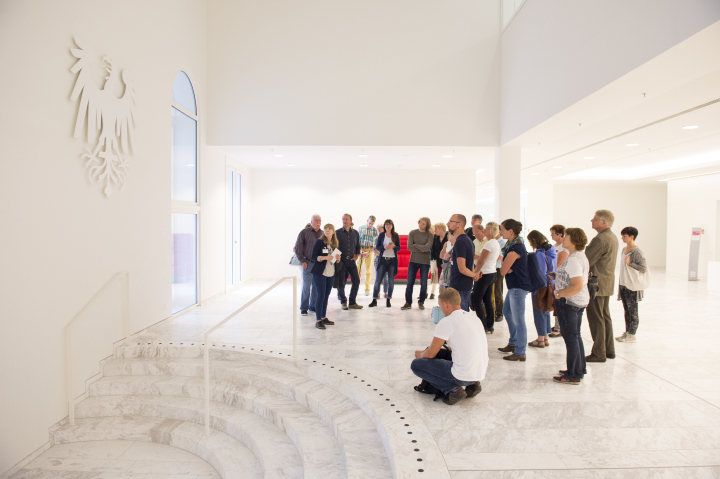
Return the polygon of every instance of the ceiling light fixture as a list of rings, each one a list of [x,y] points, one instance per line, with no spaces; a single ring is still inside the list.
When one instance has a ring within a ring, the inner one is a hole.
[[[442,165],[438,164],[434,164],[431,166],[435,167],[439,167]]]
[[[363,164],[358,165],[361,167],[366,167],[369,165],[363,163]]]
[[[716,171],[714,172],[702,173],[700,174],[683,176],[679,177],[675,177],[671,178],[657,180],[660,182],[665,182],[669,181],[674,180],[689,178],[704,176],[716,174],[720,173],[720,171]]]
[[[364,158],[368,156],[369,155],[364,154],[360,154],[359,157]]]
[[[625,145],[628,147],[632,147],[639,146],[639,144],[635,143],[630,143]]]
[[[531,173],[532,177],[533,176],[539,175],[539,173]]]
[[[681,129],[691,130],[692,129],[696,129],[700,127],[696,125],[691,125],[689,126],[685,126]]]
[[[452,158],[452,155],[443,155],[443,158]]]
[[[288,167],[293,167],[296,165],[294,164],[287,164]]]
[[[284,155],[280,154],[275,154],[274,157],[278,157],[279,158],[284,157]]]

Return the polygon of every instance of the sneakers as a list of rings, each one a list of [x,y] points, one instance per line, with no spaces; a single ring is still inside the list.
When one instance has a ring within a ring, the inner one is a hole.
[[[434,300],[435,299],[435,295],[431,293],[429,297],[430,300]]]
[[[401,310],[407,310],[411,309],[411,304],[410,304],[406,302],[401,308]]]
[[[471,398],[475,396],[481,392],[481,386],[479,381],[477,381],[471,385],[465,387],[466,396],[467,398]]]
[[[308,316],[308,311],[304,310],[301,310],[301,316]]]
[[[348,310],[349,308],[348,309],[348,304],[346,303],[342,303],[341,307],[343,311],[344,310]]]
[[[558,383],[570,385],[579,385],[581,384],[581,380],[575,379],[571,379],[564,375],[563,376],[559,376],[553,377],[553,381]]]
[[[363,306],[356,303],[354,304],[349,305],[349,309],[353,309],[358,310],[363,308]]]
[[[323,324],[328,325],[333,325],[336,323],[333,321],[331,321],[327,318],[322,318],[321,321]]]
[[[387,308],[391,307],[391,301],[392,300],[388,299],[386,301],[386,307],[389,307]]]
[[[463,399],[467,397],[467,394],[464,388],[458,386],[455,391],[450,392],[443,400],[444,404],[453,405]]]
[[[515,346],[512,346],[508,345],[502,348],[498,348],[498,351],[506,353],[513,353],[515,350]]]
[[[318,329],[326,329],[324,322],[322,320],[320,321],[316,321],[316,323],[315,327]]]
[[[526,355],[517,355],[513,353],[513,354],[508,355],[503,357],[504,360],[513,361],[520,361],[522,362],[526,361]]]
[[[373,307],[376,307],[377,305],[377,300],[374,298],[370,304],[367,306],[371,308]]]
[[[369,296],[370,295],[370,291],[368,290],[365,291],[365,296]]]
[[[494,332],[494,330],[485,330],[486,335],[493,334]]]
[[[619,342],[623,342],[634,343],[636,342],[636,335],[626,332],[625,332],[622,336],[614,338]]]
[[[624,342],[624,341],[628,334],[629,333],[625,332],[620,336],[616,337],[615,339],[620,342]]]
[[[424,310],[425,308],[423,303],[421,302],[422,303],[418,303],[418,306],[420,310]]]

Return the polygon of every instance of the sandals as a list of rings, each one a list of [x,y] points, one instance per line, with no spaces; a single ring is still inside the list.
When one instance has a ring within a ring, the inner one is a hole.
[[[539,342],[538,340],[534,340],[534,341],[528,343],[528,347],[529,346],[537,348],[543,348],[545,347],[545,343],[543,342]]]

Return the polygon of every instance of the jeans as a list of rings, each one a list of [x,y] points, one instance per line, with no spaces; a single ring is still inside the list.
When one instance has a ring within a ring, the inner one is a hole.
[[[374,287],[373,296],[374,299],[378,299],[380,290],[380,286],[382,283],[389,299],[391,299],[394,288],[394,281],[398,263],[396,258],[389,259],[382,257],[379,260],[376,273],[376,279]],[[383,284],[387,281],[387,287]]]
[[[543,312],[536,308],[535,304],[536,292],[532,292],[533,308],[533,312],[534,320],[538,336],[546,336],[550,334],[552,330],[551,313],[549,312]]]
[[[361,247],[361,252],[369,252],[368,258],[364,258],[361,254],[357,261],[357,266],[359,271],[362,271],[363,261],[365,265],[365,291],[368,292],[370,291],[370,287],[372,283],[372,273],[374,262],[373,260],[374,256],[374,247]]]
[[[525,320],[525,302],[528,291],[517,288],[508,289],[503,308],[503,313],[507,322],[510,334],[509,345],[515,347],[514,355],[525,355],[527,344],[527,332]]]
[[[593,299],[590,299],[587,309],[587,314],[588,322],[593,340],[593,344],[591,352],[591,356],[601,359],[606,359],[608,356],[615,357],[615,344],[613,334],[612,319],[610,315],[609,304],[609,296],[597,296]]]
[[[334,276],[328,277],[321,275],[313,275],[313,288],[317,293],[317,299],[314,306],[317,321],[318,321],[326,317],[328,301],[333,285],[334,280]]]
[[[639,324],[638,299],[638,292],[627,289],[625,286],[620,285],[619,290],[619,294],[624,308],[625,314],[626,332],[635,335]]]
[[[483,274],[481,278],[474,284],[472,298],[473,296],[475,313],[481,321],[484,327],[485,331],[493,331],[495,315],[492,298],[493,294],[493,286],[496,276],[496,272],[489,274]]]
[[[456,379],[452,374],[451,369],[454,362],[443,359],[438,359],[421,358],[412,360],[411,369],[415,375],[429,382],[430,384],[439,389],[446,395],[458,386],[469,386],[476,381],[464,381]]]
[[[471,290],[463,291],[457,291],[460,295],[461,301],[461,309],[467,312],[469,312],[469,306],[472,289]]]
[[[558,320],[560,324],[562,335],[566,345],[567,355],[567,371],[566,376],[571,379],[582,379],[586,371],[586,363],[584,346],[581,336],[581,328],[582,316],[585,308],[577,307],[567,303],[566,298],[555,299],[555,303]]]
[[[494,287],[494,298],[495,312],[496,318],[502,318],[504,302],[503,301],[503,281],[504,277],[501,273],[500,268],[496,268],[496,277]]]
[[[421,287],[419,299],[419,303],[424,303],[427,296],[427,282],[430,269],[430,265],[421,264],[413,262],[410,262],[408,266],[407,277],[407,285],[405,295],[405,300],[407,304],[412,304],[413,296],[413,289],[418,270],[420,271],[420,279]]]
[[[349,305],[356,304],[356,299],[360,284],[360,280],[356,262],[351,259],[353,258],[345,259],[347,258],[342,258],[346,273],[339,283],[338,290],[338,297],[341,303],[347,303],[348,299],[345,294],[345,285],[348,273],[350,275],[352,284],[350,292]]]
[[[315,306],[317,299],[316,289],[312,288],[313,280],[313,275],[311,272],[315,262],[309,261],[307,263],[307,269],[303,269],[301,264],[300,269],[302,276],[302,286],[301,303],[300,307],[301,311],[308,311],[308,309],[312,310]]]

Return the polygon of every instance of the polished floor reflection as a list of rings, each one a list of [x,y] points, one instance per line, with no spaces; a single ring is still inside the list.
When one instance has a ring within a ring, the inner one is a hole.
[[[504,362],[496,348],[507,344],[507,324],[497,322],[494,336],[489,336],[490,364],[481,395],[450,407],[412,391],[418,382],[409,369],[414,350],[427,347],[434,331],[429,309],[401,311],[405,285],[397,285],[393,307],[366,308],[371,298],[359,295],[358,302],[366,307],[357,311],[341,311],[333,292],[328,316],[337,323],[324,331],[314,328],[314,318],[298,316],[298,347],[305,355],[342,362],[378,378],[410,400],[435,437],[454,479],[496,478],[601,477],[720,477],[720,373],[714,349],[720,329],[720,297],[707,294],[705,282],[687,282],[685,278],[652,270],[652,285],[640,306],[640,324],[637,343],[617,343],[617,358],[602,364],[588,364],[588,375],[580,387],[553,384],[552,377],[564,365],[565,351],[562,339],[553,339],[548,349],[529,349],[527,363]],[[292,346],[292,295],[289,281],[214,333],[214,344],[237,344],[290,350]],[[252,281],[173,320],[165,321],[136,337],[141,339],[198,343],[203,332],[270,285],[271,281]],[[616,337],[624,331],[622,305],[614,300],[611,306]],[[526,316],[529,338],[533,339],[534,325],[531,313]],[[587,351],[592,344],[585,318],[583,332]]]

